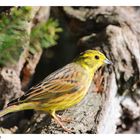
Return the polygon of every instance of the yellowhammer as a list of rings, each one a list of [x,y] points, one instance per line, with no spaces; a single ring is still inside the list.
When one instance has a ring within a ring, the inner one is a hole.
[[[88,50],[83,53],[81,53],[79,57],[75,59],[72,63],[68,64],[62,68],[54,72],[48,76],[40,83],[34,87],[33,87],[24,95],[14,100],[9,103],[7,108],[6,108],[0,112],[0,117],[8,113],[24,110],[32,109],[37,110],[45,111],[49,113],[54,119],[64,130],[69,131],[63,125],[59,118],[55,113],[57,111],[66,109],[80,102],[85,96],[88,90],[95,72],[98,68],[105,64],[111,64],[111,63],[105,56],[105,55],[98,51],[94,50]]]

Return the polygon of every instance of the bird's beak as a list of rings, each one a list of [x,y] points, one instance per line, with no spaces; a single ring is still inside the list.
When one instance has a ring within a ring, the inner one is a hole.
[[[111,61],[106,58],[104,61],[104,63],[109,64],[113,64]]]

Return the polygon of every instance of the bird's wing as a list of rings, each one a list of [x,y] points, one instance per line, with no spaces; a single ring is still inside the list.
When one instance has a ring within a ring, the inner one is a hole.
[[[81,88],[81,84],[82,80],[81,78],[83,77],[81,71],[79,71],[72,67],[67,67],[67,66],[63,68],[56,71],[43,80],[42,82],[35,86],[30,89],[26,94],[15,100],[14,100],[7,105],[9,106],[14,104],[23,103],[21,102],[39,101],[45,101],[45,102],[50,99],[56,98],[65,94],[70,94],[74,93]]]

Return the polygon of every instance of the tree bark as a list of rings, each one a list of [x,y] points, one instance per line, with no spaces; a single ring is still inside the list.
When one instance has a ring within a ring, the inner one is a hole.
[[[97,72],[93,79],[93,82],[87,95],[80,103],[73,107],[64,111],[58,113],[62,115],[62,117],[67,117],[73,120],[69,123],[65,123],[65,126],[71,129],[73,133],[98,133],[96,134],[105,133],[140,133],[140,42],[139,38],[140,34],[139,15],[139,8],[131,7],[52,7],[51,10],[51,16],[57,18],[65,28],[64,29],[67,29],[67,36],[64,37],[70,37],[74,38],[73,42],[63,39],[59,43],[63,42],[63,45],[71,43],[75,44],[76,49],[77,53],[81,52],[88,49],[96,49],[101,51],[113,62],[113,66],[107,66]],[[12,133],[67,133],[54,122],[48,114],[40,112],[35,112],[27,116],[33,116],[29,118],[24,117],[18,124],[14,129]],[[15,83],[10,79],[10,82],[13,83],[12,92],[12,96],[13,95],[15,88],[18,88],[18,94],[21,90],[21,86],[19,76],[18,74],[17,77],[19,84]],[[25,75],[30,70],[25,67]],[[8,85],[6,80],[0,83]],[[6,129],[0,131],[3,132],[7,133],[8,129]],[[37,63],[40,57],[37,56],[37,60],[35,64]],[[1,99],[8,99],[5,96]],[[66,34],[65,30],[64,30],[63,34]],[[35,66],[33,66],[34,71]],[[31,75],[35,72],[33,71]],[[31,76],[27,76],[27,78]],[[28,81],[25,85],[27,85]]]
[[[20,27],[20,25],[13,29],[13,30],[17,31],[19,27],[19,34],[21,34],[21,35],[20,39],[17,39],[17,41],[23,50],[20,52],[19,57],[16,61],[16,63],[10,63],[7,61],[0,69],[0,98],[1,104],[0,102],[1,109],[6,106],[9,101],[15,98],[19,97],[24,94],[23,90],[25,91],[28,87],[32,77],[35,71],[36,66],[38,63],[42,53],[42,50],[40,46],[38,46],[38,50],[34,53],[31,53],[30,50],[31,38],[31,32],[38,24],[47,20],[49,16],[49,7],[31,7],[31,8],[27,14],[28,14],[28,19],[24,18],[24,14],[23,17],[23,21],[21,17],[21,20],[17,15],[17,19],[13,20],[8,24],[14,24],[18,19],[19,18],[21,25]],[[9,123],[8,119],[2,118],[1,119],[1,125],[7,126],[7,122],[10,126],[16,125],[14,124],[18,122],[19,116],[21,117],[21,113],[16,113],[16,115],[14,115],[15,119],[15,121],[11,120]],[[2,9],[2,14],[11,13],[13,7],[10,7],[9,11]],[[7,129],[3,129],[1,133],[7,133]],[[7,18],[12,18],[13,14],[9,15],[7,14]],[[22,36],[22,32],[26,32],[25,36]],[[1,52],[0,57],[2,57],[3,53],[4,52]],[[5,40],[0,44],[4,45]],[[18,12],[18,8],[17,9],[13,9]],[[14,133],[15,129],[13,132],[9,131],[8,132]],[[1,31],[1,35],[3,33],[2,29]],[[2,24],[3,21],[2,20],[0,24]],[[13,28],[9,27],[9,30]],[[23,10],[19,8],[19,10],[21,10],[22,11]],[[15,46],[11,46],[11,48],[14,47]],[[40,44],[35,44],[38,45]],[[16,49],[15,52],[17,51]]]

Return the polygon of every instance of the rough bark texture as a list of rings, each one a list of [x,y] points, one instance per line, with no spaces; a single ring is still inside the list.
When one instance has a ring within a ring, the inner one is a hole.
[[[87,49],[96,49],[102,51],[113,62],[113,66],[108,66],[98,72],[93,80],[93,82],[87,95],[83,101],[77,105],[65,111],[59,112],[63,117],[67,117],[72,119],[71,123],[66,123],[65,126],[71,129],[73,134],[74,133],[140,133],[140,43],[139,36],[140,38],[139,8],[131,7],[53,7],[51,10],[51,16],[59,19],[60,22],[64,30],[64,37],[62,34],[58,45],[62,44],[61,48],[54,49],[53,52],[57,52],[62,55],[64,50],[68,51],[62,47],[70,44],[77,49],[71,48],[72,52],[76,51],[78,53]],[[66,133],[49,117],[51,116],[38,112],[21,112],[19,117],[23,114],[32,117],[22,117],[16,122],[16,126],[13,124],[6,129],[6,124],[2,123],[3,128],[1,129],[1,133]],[[3,89],[0,88],[1,99],[8,100],[13,97],[17,96],[16,92],[18,91],[18,96],[21,88],[19,75],[13,77],[18,79],[17,80],[9,79],[7,81],[12,83],[9,88],[6,80],[3,80],[3,74],[12,75],[11,71],[7,71],[3,68],[0,75],[1,77],[0,87],[6,85],[5,91],[12,93],[7,99],[2,93]],[[29,71],[28,66],[24,68],[23,73],[28,74]],[[34,74],[35,66],[39,59],[37,55],[37,60],[32,69]],[[15,113],[8,116],[9,118],[18,114]],[[71,59],[75,54],[71,53]],[[69,37],[72,37],[72,40],[68,40]],[[63,48],[63,52],[59,50]],[[34,60],[32,58],[31,65]],[[102,85],[98,85],[99,81]],[[98,91],[94,91],[97,87]],[[59,55],[57,55],[58,59]],[[31,76],[27,76],[27,78]]]
[[[25,38],[24,36],[21,42],[20,41],[21,48],[24,48],[21,52],[19,59],[18,61],[17,59],[17,63],[9,63],[5,65],[7,66],[1,67],[0,72],[0,99],[1,103],[0,104],[2,110],[2,107],[6,107],[6,104],[12,99],[19,97],[25,93],[21,90],[26,90],[29,85],[31,79],[35,71],[36,66],[38,63],[42,53],[42,49],[41,48],[33,54],[31,54],[29,50],[30,41],[31,35],[30,37],[31,31],[34,27],[35,28],[38,23],[42,22],[47,21],[49,14],[49,7],[32,7],[32,8],[29,15],[28,15],[30,20],[29,21],[25,20],[22,21],[22,25],[25,33],[26,32],[27,32],[27,36]],[[15,121],[13,121],[13,118],[9,123],[8,121],[10,120],[3,118],[1,118],[1,125],[3,125],[8,128],[14,125],[18,122],[19,124],[19,117],[24,118],[20,114],[16,114],[13,116]],[[16,129],[13,130],[13,132],[9,130],[3,129],[2,133],[14,133],[14,132]],[[3,9],[2,12],[8,12]],[[6,124],[10,123],[9,124],[9,125]]]
[[[20,76],[21,69],[22,71],[23,66],[25,63],[28,56],[27,57],[28,50],[26,49],[24,49],[21,53],[19,60],[20,61],[16,63],[18,64],[9,64],[4,67],[1,68],[0,75],[1,79],[0,80],[1,86],[0,90],[1,88],[0,94],[2,101],[3,99],[5,103],[9,102],[9,100],[15,97],[16,98],[20,96],[21,90],[21,83],[19,75]],[[27,35],[28,39],[24,40],[24,44],[22,41],[21,43],[21,47],[24,46],[28,46],[29,44],[29,37],[32,25],[32,21],[36,13],[39,8],[40,7],[37,7],[33,8],[31,13],[30,15],[30,19],[32,19],[28,22],[29,21],[24,21],[22,26],[26,28],[25,31],[26,33],[27,31]],[[7,97],[8,95],[8,99]]]
[[[121,132],[126,133],[125,132],[133,127],[133,123],[137,122],[139,124],[140,110],[139,86],[140,58],[140,47],[138,37],[139,39],[139,23],[136,19],[137,19],[138,15],[137,11],[130,7],[105,7],[83,8],[75,9],[71,7],[65,7],[64,10],[70,18],[70,22],[69,23],[74,31],[75,32],[79,31],[77,36],[85,34],[90,34],[81,38],[79,42],[79,47],[83,49],[88,48],[99,49],[106,53],[108,57],[114,62],[112,74],[109,75],[108,80],[109,85],[105,90],[106,97],[103,104],[101,106],[101,111],[99,114],[99,125],[93,126],[97,129],[97,133],[114,133]],[[139,125],[134,129],[137,129],[135,133],[139,133]],[[124,116],[126,110],[128,110],[127,113],[130,116]],[[130,107],[132,104],[136,108]],[[78,29],[73,27],[77,25]],[[84,26],[86,28],[81,28]],[[135,24],[133,21],[135,20]],[[86,24],[90,26],[86,26]],[[87,30],[83,29],[87,28]],[[75,22],[76,24],[72,23]]]

